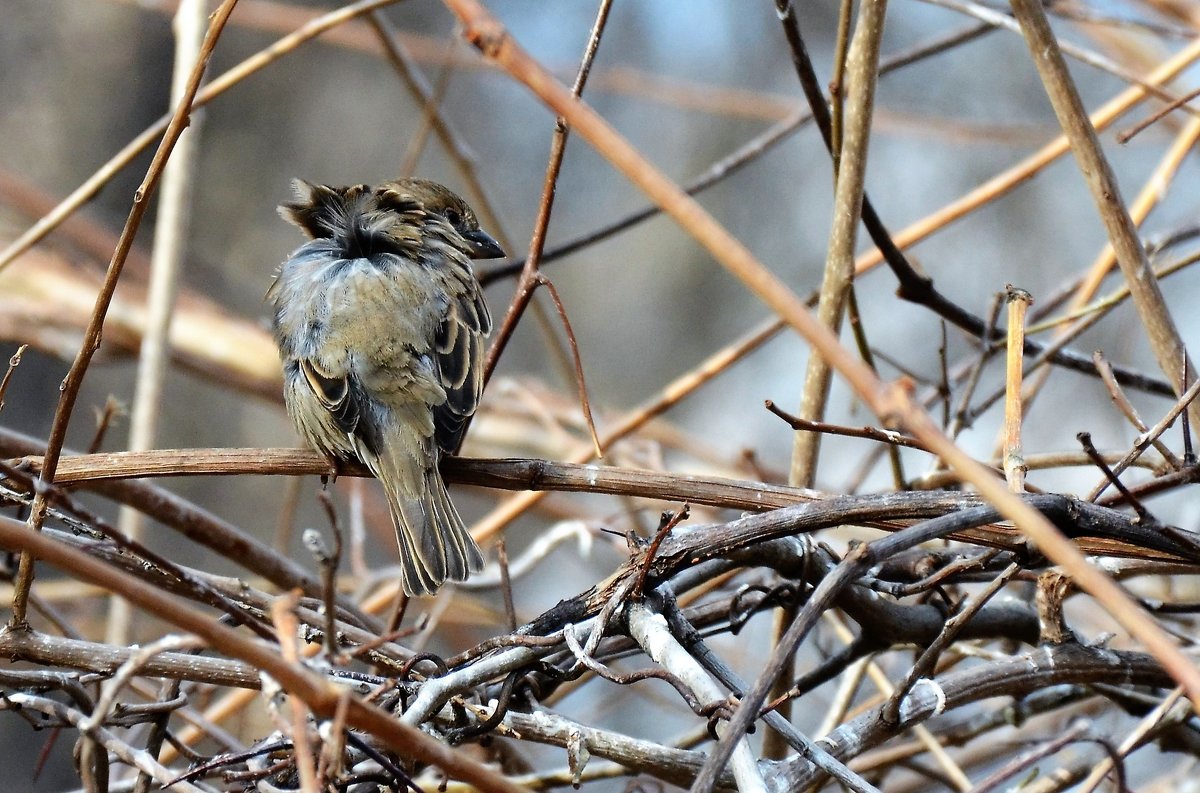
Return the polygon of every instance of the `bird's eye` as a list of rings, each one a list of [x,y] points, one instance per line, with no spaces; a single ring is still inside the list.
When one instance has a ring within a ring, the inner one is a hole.
[[[449,223],[453,226],[458,226],[461,221],[461,216],[459,212],[451,208],[449,208],[444,211],[444,216]]]

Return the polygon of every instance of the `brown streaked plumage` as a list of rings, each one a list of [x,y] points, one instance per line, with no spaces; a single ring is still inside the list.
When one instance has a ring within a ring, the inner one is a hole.
[[[307,443],[334,459],[360,459],[382,481],[397,533],[405,591],[412,595],[432,594],[445,580],[463,581],[482,566],[483,558],[448,496],[437,467],[440,453],[455,450],[481,394],[483,344],[492,322],[469,260],[503,256],[500,246],[482,230],[469,206],[448,188],[428,180],[403,179],[378,186],[329,187],[296,180],[297,201],[280,206],[280,214],[312,238],[287,258],[267,295],[274,308],[274,328],[283,363],[287,410]]]

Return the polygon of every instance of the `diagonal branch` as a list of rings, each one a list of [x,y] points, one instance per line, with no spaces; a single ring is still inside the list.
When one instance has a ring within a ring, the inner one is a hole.
[[[1157,361],[1179,395],[1186,389],[1186,382],[1195,382],[1197,377],[1139,238],[1111,167],[1101,149],[1097,135],[1068,70],[1060,48],[1040,2],[1032,0],[1013,0],[1012,5],[1052,105],[1090,190],[1109,237],[1110,242]],[[1194,405],[1187,411],[1200,433],[1200,406]]]

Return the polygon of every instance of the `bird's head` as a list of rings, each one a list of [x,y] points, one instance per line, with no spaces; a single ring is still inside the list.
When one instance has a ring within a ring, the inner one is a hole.
[[[279,206],[280,216],[299,227],[313,240],[330,240],[346,258],[353,258],[389,251],[397,252],[420,247],[425,236],[434,231],[446,242],[474,259],[501,258],[506,254],[495,239],[481,229],[476,214],[461,197],[441,184],[426,179],[406,178],[385,183],[376,189],[362,184],[346,188],[312,184],[299,179],[293,183],[298,200]]]
[[[416,205],[429,216],[442,219],[465,241],[468,254],[475,259],[501,258],[507,254],[495,239],[481,228],[476,215],[464,199],[445,186],[429,180],[414,178],[406,178],[387,183],[380,187],[377,200],[382,208],[393,202],[402,205]]]

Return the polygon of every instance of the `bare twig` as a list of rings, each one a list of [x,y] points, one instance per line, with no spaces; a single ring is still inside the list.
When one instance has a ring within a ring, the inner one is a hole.
[[[540,282],[537,277],[553,206],[556,188],[570,129],[566,120],[561,115],[556,120],[544,181],[542,195],[529,248],[513,299],[488,352],[484,373],[485,383],[489,381],[501,354]],[[601,1],[571,92],[574,97],[582,96],[611,8],[611,0]]]
[[[9,359],[8,366],[2,379],[0,379],[0,411],[4,406],[4,397],[12,377],[16,369],[20,364],[23,353],[28,349],[29,344],[21,344],[16,351]]]
[[[589,431],[595,454],[598,459],[603,458],[603,451],[592,412],[577,341],[566,311],[556,287],[544,274],[535,273],[534,280],[537,285],[545,287],[550,294],[566,335],[572,359],[582,415]]]
[[[1134,137],[1176,110],[1187,105],[1191,101],[1200,95],[1200,89],[1196,89],[1177,98],[1158,110],[1151,114],[1145,119],[1130,128],[1118,133],[1117,140],[1123,144],[1127,143]]]
[[[297,767],[301,793],[318,793],[314,755],[309,736],[309,715],[303,700],[295,695],[287,698],[292,720],[289,733],[293,745],[295,765]],[[299,600],[299,592],[293,592],[279,598],[272,604],[271,617],[276,629],[278,642],[283,660],[292,665],[298,665],[300,660],[296,646],[299,632],[294,610]],[[344,715],[344,709],[338,709]]]
[[[1139,457],[1168,429],[1172,426],[1174,422],[1195,400],[1200,393],[1200,380],[1192,383],[1161,420],[1139,438],[1125,457],[1112,467],[1112,476],[1119,476]],[[1090,501],[1094,501],[1100,497],[1111,482],[1106,479],[1091,489],[1086,498]]]
[[[694,696],[702,702],[711,702],[724,700],[724,694],[699,664],[671,635],[663,618],[639,603],[631,603],[628,608],[628,622],[631,636],[639,643],[647,655],[681,679],[692,691]],[[736,747],[731,751],[730,768],[737,781],[739,792],[766,791],[767,787],[758,768],[748,742],[743,735],[736,738]],[[717,728],[719,732],[725,732],[723,725]],[[698,778],[695,784],[701,784]]]
[[[324,590],[324,607],[326,623],[325,636],[326,650],[330,657],[336,656],[339,651],[336,602],[337,598],[337,576],[343,553],[343,537],[335,506],[327,490],[323,488],[318,492],[318,498],[325,512],[333,538],[333,547],[331,551],[322,550],[314,554],[321,570]]]
[[[1033,298],[1025,291],[1009,285],[1007,289],[1008,319],[1008,341],[1006,356],[1004,449],[1003,456],[1005,476],[1011,491],[1015,493],[1025,492],[1026,468],[1023,457],[1022,430],[1024,415],[1022,404],[1023,361],[1025,322],[1025,313]]]
[[[1139,414],[1135,406],[1131,403],[1119,384],[1112,376],[1111,366],[1101,351],[1097,351],[1094,355],[1096,367],[1114,403],[1121,412],[1139,432],[1145,434],[1149,429]],[[1175,470],[1180,469],[1183,465],[1166,444],[1156,438],[1151,443],[1167,463]]]
[[[824,422],[806,420],[788,413],[780,408],[771,400],[767,400],[763,403],[767,410],[784,421],[795,430],[868,439],[895,446],[926,450],[919,440],[904,435],[893,431],[869,427],[854,428],[831,424]]]

